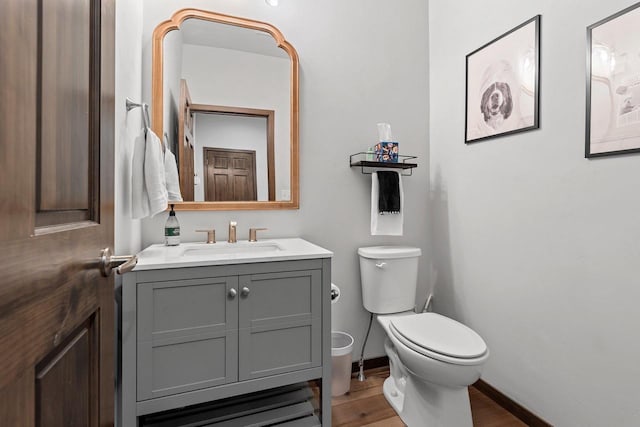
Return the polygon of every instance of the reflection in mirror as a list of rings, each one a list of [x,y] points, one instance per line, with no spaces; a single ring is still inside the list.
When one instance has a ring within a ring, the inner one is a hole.
[[[195,133],[198,137],[194,139],[195,162],[196,168],[195,176],[201,176],[201,181],[195,183],[195,200],[214,201],[243,200],[267,200],[272,201],[276,199],[274,148],[274,110],[266,110],[192,104],[191,111],[193,118]],[[288,192],[288,175],[279,180],[280,192]],[[286,155],[284,159],[277,159],[280,167],[289,160]],[[280,152],[288,155],[289,151],[287,147]],[[198,173],[198,165],[202,165],[201,173]]]
[[[184,200],[198,203],[182,204],[181,208],[212,209],[249,209],[298,208],[297,57],[294,49],[284,40],[278,30],[267,24],[191,9],[176,12],[170,21],[160,24],[154,33],[154,72],[153,129],[163,135],[168,146],[178,159],[181,191]],[[161,73],[162,81],[156,81]]]

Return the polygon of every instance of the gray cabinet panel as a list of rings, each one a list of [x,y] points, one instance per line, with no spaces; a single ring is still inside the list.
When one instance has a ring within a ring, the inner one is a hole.
[[[150,390],[140,390],[143,392],[150,393],[150,397],[155,397],[224,384],[236,380],[237,374],[237,364],[227,362],[225,355],[229,350],[227,346],[233,347],[231,352],[235,353],[237,342],[234,334],[231,336],[225,336],[217,338],[184,342],[176,344],[153,347],[149,358],[144,360],[144,364],[149,367],[152,373]]]
[[[282,372],[283,369],[290,370],[294,368],[303,369],[311,366],[312,344],[312,329],[310,324],[305,326],[280,328],[279,329],[248,333],[250,351],[245,352],[254,377]]]
[[[220,277],[214,278],[138,284],[138,325],[137,398],[143,400],[237,381],[237,321],[238,311],[237,298],[228,297],[229,290],[237,287],[237,277]]]
[[[246,286],[251,290],[250,296],[242,299],[242,304],[247,306],[246,311],[249,315],[244,320],[256,321],[312,313],[312,304],[313,278],[308,271],[272,274],[265,274],[241,277],[241,287]],[[240,327],[250,326],[244,324]]]
[[[323,265],[323,259],[308,259],[306,260],[282,261],[246,264],[236,264],[213,266],[198,267],[176,268],[161,270],[148,270],[136,272],[137,278],[137,283],[172,281],[170,280],[194,279],[227,276],[236,276],[245,274],[272,273],[284,271],[320,269]]]
[[[181,286],[169,286],[165,284],[154,287],[153,298],[153,333],[169,331],[183,330],[196,327],[219,325],[225,325],[227,321],[226,304],[226,282],[222,280],[216,283],[209,281],[199,284],[181,284]]]
[[[321,291],[321,270],[298,271],[245,275],[239,277],[239,288],[249,288],[249,294],[241,297],[239,307],[239,377],[240,381],[286,372],[320,366],[322,358],[321,349]]]

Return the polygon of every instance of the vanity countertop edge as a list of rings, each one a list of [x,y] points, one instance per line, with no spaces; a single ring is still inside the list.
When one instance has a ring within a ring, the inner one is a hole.
[[[168,246],[161,244],[152,244],[137,254],[138,260],[137,264],[133,271],[143,271],[174,268],[196,267],[267,262],[324,258],[333,258],[333,252],[300,238],[283,238],[281,239],[268,239],[258,242],[239,241],[238,243],[231,243],[223,242],[211,244],[201,243],[183,243],[177,246]],[[277,245],[280,249],[273,252],[259,252],[253,253],[249,251],[245,253],[215,254],[217,255],[206,254],[184,257],[184,253],[189,250],[201,250],[205,253],[208,248],[214,248],[226,247],[231,248],[235,245],[248,248],[255,243],[258,248],[262,245],[271,243]]]

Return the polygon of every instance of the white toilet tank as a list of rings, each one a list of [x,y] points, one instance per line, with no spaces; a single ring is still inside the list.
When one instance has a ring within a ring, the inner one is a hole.
[[[401,246],[376,246],[359,248],[361,280],[364,307],[370,312],[379,314],[396,313],[414,309],[415,303],[415,295],[417,283],[418,259],[421,255],[421,248]]]

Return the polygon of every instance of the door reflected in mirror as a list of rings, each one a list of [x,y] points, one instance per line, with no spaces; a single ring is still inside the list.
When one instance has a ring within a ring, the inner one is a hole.
[[[182,196],[186,203],[180,204],[177,209],[251,209],[298,208],[298,70],[297,55],[278,30],[268,24],[192,9],[185,9],[175,13],[171,19],[159,25],[154,32],[153,83],[153,130],[164,137],[166,145],[177,157]]]
[[[195,172],[195,200],[214,201],[229,201],[276,200],[276,195],[280,194],[280,200],[288,200],[289,184],[288,176],[280,179],[279,193],[276,191],[274,140],[274,110],[265,110],[192,104],[191,111],[193,116],[194,132],[197,136],[194,140],[195,165],[202,165],[201,173]],[[278,159],[278,165],[282,166],[288,159]],[[288,147],[281,148],[281,153],[289,154]],[[201,182],[196,178],[200,176]]]

